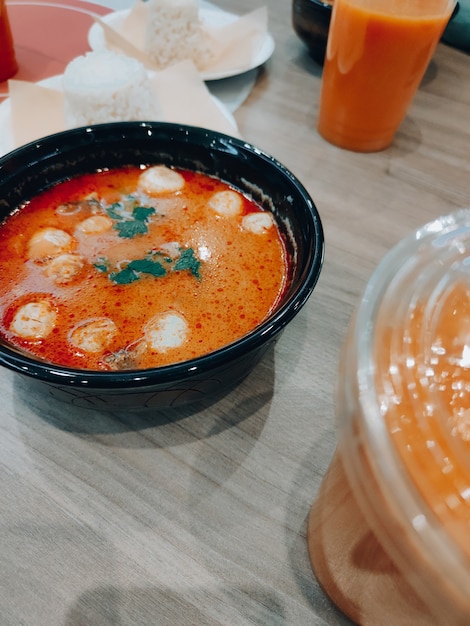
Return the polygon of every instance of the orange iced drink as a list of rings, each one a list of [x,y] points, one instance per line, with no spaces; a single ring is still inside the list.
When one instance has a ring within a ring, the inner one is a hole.
[[[362,626],[462,626],[470,623],[470,406],[470,209],[444,218],[422,228],[387,255],[372,278],[353,321],[344,349],[339,373],[337,411],[340,443],[309,514],[308,545],[313,569],[324,590],[346,615]]]
[[[453,0],[335,0],[330,27],[322,81],[318,127],[319,133],[331,143],[350,150],[368,152],[382,150],[391,143],[398,127],[404,119],[454,7]]]

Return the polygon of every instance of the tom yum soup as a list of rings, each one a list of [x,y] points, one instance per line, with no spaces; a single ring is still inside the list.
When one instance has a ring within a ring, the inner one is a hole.
[[[0,226],[0,266],[2,270],[0,289],[0,332],[5,339],[48,361],[66,366],[97,370],[149,368],[186,360],[208,353],[245,335],[265,319],[281,297],[287,285],[288,258],[282,237],[272,215],[249,198],[220,180],[198,173],[158,165],[149,167],[129,167],[79,176],[51,187],[19,208]]]

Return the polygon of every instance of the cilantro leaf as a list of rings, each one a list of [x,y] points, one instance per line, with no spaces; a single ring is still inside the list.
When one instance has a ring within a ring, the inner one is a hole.
[[[161,252],[152,250],[148,252],[144,258],[132,260],[126,263],[125,267],[116,271],[110,271],[109,262],[105,257],[98,257],[94,265],[99,271],[106,272],[110,280],[115,283],[123,285],[132,283],[140,279],[142,274],[146,274],[157,278],[165,276],[169,272],[186,271],[190,271],[192,275],[199,279],[200,275],[199,270],[202,262],[196,257],[193,248],[184,249],[180,247],[180,256],[176,259],[169,258]],[[146,224],[138,220],[123,220],[116,223],[113,227],[119,227],[124,232],[128,227],[133,233],[135,228],[146,228]]]
[[[111,219],[117,220],[121,220],[123,219],[122,210],[123,212],[123,207],[121,203],[119,202],[115,202],[117,203],[114,203],[110,206],[106,208],[106,212]]]
[[[156,277],[162,276],[166,274],[166,270],[160,262],[149,259],[137,259],[130,262],[127,267],[137,272],[142,273],[150,274]]]
[[[109,279],[117,284],[129,284],[139,279],[139,275],[128,266],[124,269],[117,272],[113,272],[109,274]]]
[[[132,238],[139,234],[144,234],[148,232],[148,228],[145,221],[135,220],[124,220],[120,221],[117,221],[113,226],[114,229],[118,231],[119,236],[123,238]]]
[[[98,271],[103,272],[107,272],[109,268],[109,264],[106,258],[98,258],[94,264],[93,262],[93,265]]]
[[[151,207],[137,206],[133,208],[133,216],[136,220],[143,221],[148,221],[149,217],[154,214],[156,213],[155,208]]]
[[[188,248],[181,251],[180,257],[177,259],[173,268],[173,271],[182,271],[189,270],[196,278],[200,278],[199,268],[201,264],[200,260],[196,257],[192,248]]]
[[[147,224],[150,216],[156,213],[156,209],[152,207],[147,207],[138,205],[134,207],[135,199],[131,196],[124,202],[118,202],[114,203],[106,209],[108,216],[115,221],[113,228],[118,231],[119,236],[123,238],[132,238],[137,235],[144,234],[148,232]]]

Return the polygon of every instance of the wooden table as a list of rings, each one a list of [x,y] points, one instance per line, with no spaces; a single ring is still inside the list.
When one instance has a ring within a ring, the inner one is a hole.
[[[306,546],[306,516],[335,447],[334,392],[340,349],[350,316],[373,269],[386,251],[410,230],[438,216],[470,203],[470,64],[467,56],[441,45],[392,148],[378,154],[361,155],[340,150],[324,142],[315,131],[321,72],[291,29],[290,1],[267,0],[276,51],[259,76],[254,90],[235,115],[244,138],[277,157],[298,176],[310,192],[322,216],[326,239],[326,259],[321,278],[309,302],[285,331],[274,350],[237,389],[210,407],[155,414],[123,413],[105,414],[47,402],[31,394],[26,383],[6,370],[1,370],[0,455],[0,626],[6,626],[267,625],[349,625],[324,596],[311,572]],[[253,8],[251,0],[218,0],[220,7],[241,13]]]

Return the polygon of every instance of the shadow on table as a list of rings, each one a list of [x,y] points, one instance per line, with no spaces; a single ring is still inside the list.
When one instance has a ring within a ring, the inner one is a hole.
[[[316,77],[321,78],[323,70],[323,67],[314,60],[310,56],[307,51],[302,50],[294,57],[293,57],[292,61],[296,67],[303,71],[307,72],[308,74]]]
[[[30,393],[30,381],[20,376],[14,377],[15,397],[15,411],[20,421],[41,419],[58,429],[87,437],[105,435],[109,436],[102,443],[127,447],[154,447],[159,445],[156,439],[146,441],[138,434],[156,427],[165,427],[195,417],[205,419],[212,435],[238,424],[256,412],[271,399],[273,393],[274,377],[274,350],[270,349],[262,360],[242,382],[217,397],[183,407],[160,410],[153,409],[110,411],[100,411],[93,409],[86,409],[65,403],[40,393]],[[184,443],[191,437],[182,427],[174,434],[179,434],[173,445]],[[125,438],[120,437],[121,434],[126,434]]]
[[[180,591],[167,587],[136,587],[122,588],[111,586],[104,586],[87,591],[79,597],[63,622],[63,626],[135,626],[139,625],[170,626],[188,625],[193,626],[219,626],[223,624],[253,624],[271,626],[280,626],[286,624],[282,608],[268,590],[258,587],[214,587],[186,588],[182,586]]]
[[[299,492],[298,487],[293,489],[290,499],[290,504],[287,508],[287,519],[284,528],[297,530],[289,533],[285,540],[288,546],[292,569],[296,576],[298,587],[312,608],[315,615],[324,620],[330,626],[354,626],[353,622],[340,611],[330,600],[320,586],[312,570],[309,558],[307,543],[307,526],[310,509],[319,488],[323,476],[327,469],[335,447],[335,437],[331,427],[332,415],[325,414],[324,419],[319,421],[325,423],[325,430],[320,433],[308,456],[301,460],[294,485],[311,485],[310,494],[302,509],[299,505]],[[325,405],[324,411],[329,412]],[[304,490],[304,495],[309,490]]]

